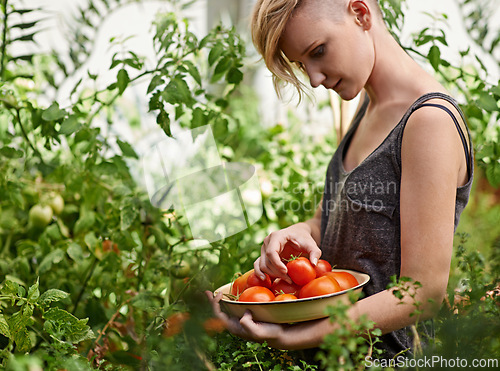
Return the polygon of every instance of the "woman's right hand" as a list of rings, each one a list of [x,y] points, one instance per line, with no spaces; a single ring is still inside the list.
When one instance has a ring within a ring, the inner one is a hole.
[[[298,223],[281,230],[273,232],[266,237],[261,248],[261,255],[254,263],[255,274],[259,277],[264,279],[264,272],[273,277],[279,277],[291,283],[291,280],[287,274],[287,270],[286,266],[281,259],[280,254],[284,249],[286,244],[291,244],[297,250],[308,255],[312,264],[315,265],[321,256],[321,251],[312,236],[311,227],[306,223]]]

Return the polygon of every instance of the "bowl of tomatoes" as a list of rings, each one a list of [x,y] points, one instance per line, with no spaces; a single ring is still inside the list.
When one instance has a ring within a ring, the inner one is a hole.
[[[363,288],[370,280],[369,274],[347,269],[332,268],[328,262],[320,259],[317,265],[313,266],[307,257],[301,256],[287,260],[286,264],[291,283],[285,281],[280,278],[273,278],[266,274],[266,278],[263,280],[257,277],[253,269],[239,276],[229,283],[217,289],[214,294],[222,293],[221,308],[229,314],[241,318],[247,310],[251,311],[254,320],[263,322],[278,323],[291,323],[307,321],[327,317],[326,308],[340,300],[349,304],[351,292],[360,293]]]

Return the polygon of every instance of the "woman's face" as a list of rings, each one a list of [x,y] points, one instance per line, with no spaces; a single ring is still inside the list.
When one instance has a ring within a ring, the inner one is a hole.
[[[280,40],[280,47],[289,60],[301,64],[309,77],[311,86],[315,88],[320,85],[335,91],[345,100],[354,99],[367,83],[372,72],[374,64],[374,45],[369,33],[356,20],[356,14],[346,14],[342,20],[333,20],[326,16],[316,14],[314,9],[310,10],[299,8],[290,19]]]

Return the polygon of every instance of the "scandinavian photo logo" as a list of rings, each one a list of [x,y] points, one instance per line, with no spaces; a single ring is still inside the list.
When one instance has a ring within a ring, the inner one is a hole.
[[[153,205],[163,210],[172,210],[183,213],[187,219],[193,238],[214,242],[235,234],[247,228],[259,220],[263,213],[263,208],[260,187],[255,167],[246,163],[223,162],[220,157],[210,124],[202,127],[175,133],[175,138],[167,137],[156,143],[142,159],[143,170],[149,197]]]

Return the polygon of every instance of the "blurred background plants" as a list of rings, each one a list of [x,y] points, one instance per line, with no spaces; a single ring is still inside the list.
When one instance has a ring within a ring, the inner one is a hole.
[[[235,28],[217,24],[206,34],[195,33],[190,20],[182,15],[198,1],[167,1],[171,10],[158,13],[153,26],[154,64],[126,47],[113,55],[108,67],[112,82],[99,88],[99,76],[86,69],[100,25],[115,9],[141,1],[89,0],[72,20],[73,30],[67,34],[68,50],[31,54],[30,47],[50,14],[19,0],[2,0],[0,112],[0,363],[11,370],[40,369],[279,369],[302,370],[317,369],[322,361],[309,354],[273,350],[264,345],[247,343],[226,333],[212,317],[201,292],[227,283],[236,272],[250,269],[266,234],[312,216],[321,197],[325,169],[339,139],[334,129],[323,135],[304,135],[312,110],[328,111],[337,106],[328,101],[307,102],[306,118],[293,109],[286,109],[286,120],[262,126],[258,94],[247,80],[256,73],[244,40],[249,38]],[[431,25],[414,34],[406,50],[417,59],[428,64],[458,99],[468,117],[475,148],[476,178],[471,200],[459,226],[448,298],[436,323],[437,339],[430,349],[434,354],[471,356],[500,354],[495,330],[499,325],[498,281],[500,266],[500,201],[499,85],[485,82],[487,71],[481,57],[468,50],[461,51],[460,65],[446,60],[442,51],[447,47],[446,15],[429,17]],[[152,119],[168,137],[174,129],[211,125],[223,160],[249,162],[258,169],[264,212],[260,220],[246,230],[223,240],[201,246],[193,241],[186,218],[175,210],[154,209],[136,171],[140,154],[136,145],[122,137],[116,123],[125,121],[133,132]],[[465,25],[477,46],[500,63],[500,39],[491,0],[459,0]],[[345,348],[327,344],[321,359],[354,359],[359,369],[367,351],[376,355],[371,346],[346,342]],[[405,19],[405,1],[381,1],[390,29],[397,38]],[[147,112],[128,111],[124,95],[136,85],[146,83]],[[70,84],[69,95],[63,104],[55,98]],[[456,341],[464,331],[470,335],[462,341]]]

